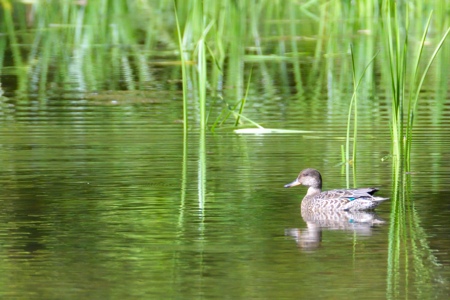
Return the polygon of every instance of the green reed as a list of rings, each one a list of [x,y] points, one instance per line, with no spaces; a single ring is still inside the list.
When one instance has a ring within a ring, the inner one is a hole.
[[[416,56],[416,63],[413,64],[414,74],[413,79],[410,83],[410,92],[408,107],[407,111],[408,113],[406,133],[405,158],[407,171],[411,171],[411,161],[412,139],[412,135],[416,112],[417,112],[418,102],[420,96],[420,92],[431,65],[436,58],[447,37],[450,32],[450,26],[446,31],[428,60],[424,69],[420,75],[419,67],[422,56],[432,16],[431,12],[426,25]]]
[[[353,91],[349,106],[349,109],[347,117],[346,140],[345,149],[344,151],[345,155],[343,157],[346,169],[346,184],[348,189],[350,186],[350,164],[353,163],[353,182],[356,183],[357,146],[358,128],[358,89],[367,70],[372,63],[375,59],[377,54],[373,56],[364,68],[359,77],[357,77],[357,69],[355,55],[353,45],[351,45],[351,61],[352,69]],[[352,158],[350,160],[350,141],[353,140],[352,154]],[[350,137],[351,127],[353,127],[353,136],[352,138]],[[352,125],[352,116],[353,118],[353,126]]]
[[[422,37],[417,47],[417,53],[414,60],[409,59],[409,55],[411,51],[410,47],[409,34],[410,25],[408,8],[404,8],[402,16],[398,10],[397,5],[391,5],[391,1],[384,1],[383,6],[382,31],[382,37],[385,43],[386,54],[388,58],[389,75],[392,94],[391,99],[391,125],[392,151],[394,159],[398,159],[405,163],[406,170],[409,172],[410,168],[412,141],[412,133],[421,89],[432,62],[436,57],[445,40],[449,33],[450,29],[447,29],[434,51],[429,57],[424,70],[420,70],[427,35],[431,20],[432,15],[430,14],[426,22]],[[410,78],[407,74],[413,74]],[[404,32],[400,31],[404,28]]]
[[[411,169],[411,158],[415,117],[419,102],[421,88],[432,63],[449,33],[448,28],[428,58],[422,70],[427,35],[432,19],[432,13],[426,19],[421,15],[414,16],[426,20],[424,28],[416,27],[414,32],[422,31],[422,37],[417,44],[415,52],[410,38],[411,32],[410,12],[407,7],[402,7],[389,1],[383,1],[382,10],[382,24],[381,33],[385,46],[385,53],[388,60],[387,65],[391,90],[391,132],[393,161],[392,166],[392,174],[393,190],[391,200],[391,217],[389,239],[388,274],[387,279],[387,298],[396,300],[402,292],[398,288],[403,280],[402,288],[408,292],[408,286],[418,286],[418,294],[430,295],[432,290],[426,290],[426,286],[431,286],[432,278],[430,268],[424,266],[424,261],[418,257],[430,257],[428,246],[421,243],[420,234],[423,230],[420,225],[419,218],[414,208],[414,203],[410,201],[410,193],[411,183],[408,173]],[[419,275],[415,278],[410,278],[408,274],[410,269],[414,269],[413,273]],[[411,53],[416,52],[414,57],[410,58]]]
[[[181,31],[178,17],[178,13],[175,0],[174,2],[175,16],[176,22],[178,41],[180,55],[181,65],[181,78],[182,82],[183,102],[183,132],[186,139],[188,124],[188,104],[187,99],[188,95],[187,70],[186,60],[185,53],[185,47],[183,43],[183,40]],[[188,151],[184,151],[185,154]]]
[[[333,76],[333,88],[344,92],[351,78],[349,64],[341,62],[336,58],[347,52],[349,41],[358,38],[356,32],[360,29],[368,30],[366,49],[367,58],[374,55],[379,34],[402,37],[395,19],[389,18],[391,25],[384,21],[386,31],[377,30],[381,14],[377,2],[366,0],[353,5],[349,2],[333,1],[239,1],[228,0],[222,1],[134,1],[130,0],[88,1],[86,6],[76,1],[41,1],[23,2],[6,0],[0,2],[3,8],[0,23],[8,39],[8,44],[15,64],[22,72],[18,78],[23,90],[29,85],[38,86],[41,94],[45,94],[49,85],[55,82],[73,86],[85,91],[112,89],[140,90],[148,88],[154,80],[156,63],[165,64],[170,71],[162,73],[167,82],[175,82],[182,77],[185,94],[184,106],[189,114],[182,114],[187,125],[188,116],[206,126],[213,125],[224,109],[245,98],[245,106],[257,103],[262,107],[269,106],[278,95],[297,93],[299,107],[306,105],[305,97],[314,97],[326,88],[328,76]],[[438,32],[445,31],[448,25],[445,0],[423,6],[421,1],[415,0],[413,4],[415,18],[422,21],[428,7],[434,7],[437,12],[432,20],[433,28]],[[401,106],[393,106],[393,128],[408,123],[411,115],[406,113],[404,122],[399,122]],[[395,77],[399,84],[396,88],[396,95],[401,95],[401,82],[412,82]],[[406,133],[395,130],[392,138],[397,141]],[[419,21],[411,25],[415,33],[424,22]],[[252,82],[248,85],[250,62],[253,67]],[[372,74],[367,72],[366,83]],[[409,60],[404,57],[403,65]],[[392,62],[396,59],[393,51]],[[177,7],[174,15],[174,2]]]

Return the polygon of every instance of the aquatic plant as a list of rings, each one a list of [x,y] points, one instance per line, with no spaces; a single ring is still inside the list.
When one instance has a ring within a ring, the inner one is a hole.
[[[348,114],[347,117],[346,142],[343,156],[342,156],[344,165],[345,163],[346,173],[345,171],[347,188],[350,188],[350,164],[353,164],[353,183],[356,185],[357,142],[358,117],[358,104],[357,97],[358,89],[365,73],[369,67],[375,59],[377,54],[373,56],[364,68],[360,76],[357,78],[357,67],[355,61],[355,54],[353,49],[353,45],[351,45],[351,58],[352,68],[353,90],[352,96],[350,101]],[[350,160],[350,143],[351,139],[353,141],[352,153],[352,157]],[[350,135],[351,127],[353,127],[353,137],[351,138]],[[353,118],[353,126],[352,123],[352,116]]]
[[[385,49],[388,60],[388,65],[391,90],[391,126],[392,152],[394,159],[398,159],[402,162],[401,167],[405,162],[406,171],[410,171],[410,166],[412,142],[412,134],[420,93],[421,87],[433,61],[436,57],[450,31],[450,28],[446,30],[444,34],[429,58],[425,67],[421,72],[420,68],[429,27],[431,22],[432,15],[431,12],[426,23],[421,40],[417,47],[417,52],[413,61],[408,58],[411,52],[410,45],[409,28],[410,24],[408,10],[406,6],[402,11],[402,16],[399,16],[397,5],[391,5],[390,1],[384,1],[382,8],[382,38],[385,44]]]
[[[413,129],[422,86],[432,63],[436,57],[450,31],[450,28],[446,30],[425,63],[425,67],[421,69],[426,43],[427,36],[432,18],[432,13],[430,13],[424,27],[422,37],[416,47],[414,60],[409,58],[414,44],[410,42],[410,19],[408,7],[401,7],[388,1],[382,1],[382,38],[385,44],[385,53],[388,60],[389,83],[391,87],[391,133],[393,162],[392,163],[392,177],[391,218],[389,237],[389,248],[387,286],[387,299],[397,299],[400,293],[399,288],[400,274],[408,274],[409,268],[414,268],[416,274],[422,274],[413,281],[419,282],[417,294],[430,295],[431,289],[427,290],[433,280],[430,268],[424,266],[424,261],[421,257],[432,258],[429,247],[421,242],[423,230],[419,224],[419,218],[414,207],[414,203],[410,200],[411,180],[409,175],[411,170],[411,157],[413,141]],[[404,278],[407,285],[411,279]],[[412,267],[408,264],[412,257]]]
[[[409,35],[416,37],[423,22],[415,22],[409,31],[409,14],[425,21],[430,6],[439,11],[433,19],[429,18],[424,33],[433,25],[438,33],[447,29],[446,15],[439,9],[447,7],[444,0],[425,7],[417,0],[413,6],[392,5],[386,0],[380,8],[374,1],[361,1],[356,5],[344,2],[317,1],[302,3],[295,1],[224,1],[220,2],[190,1],[112,1],[81,2],[64,1],[2,2],[2,15],[0,26],[7,37],[7,49],[11,52],[20,90],[26,90],[31,86],[44,96],[50,84],[57,83],[81,91],[113,89],[139,90],[151,87],[157,65],[165,65],[167,82],[182,82],[184,131],[188,126],[190,117],[193,126],[208,127],[213,130],[226,123],[235,127],[242,123],[250,123],[248,115],[243,115],[245,107],[254,105],[269,106],[278,95],[295,94],[298,98],[297,105],[306,105],[305,96],[312,97],[329,87],[345,92],[352,68],[345,54],[348,50],[349,41],[363,51],[357,57],[373,57],[379,39],[385,43],[384,60],[376,60],[374,65],[381,67],[382,76],[389,73],[392,95],[391,108],[393,151],[394,156],[401,156],[405,147],[405,159],[410,162],[412,143],[412,130],[419,101],[419,92],[435,54],[428,57],[429,64],[423,68],[423,55],[427,53],[425,33],[415,59],[410,57]],[[365,84],[377,79],[372,68],[365,75]],[[353,116],[357,114],[357,99],[352,97]],[[366,40],[364,47],[360,45],[355,33]],[[346,144],[346,162],[350,161],[350,147]],[[436,48],[436,53],[443,44],[447,31]],[[357,131],[354,127],[353,138],[357,138]],[[413,76],[405,79],[405,71]],[[29,27],[36,29],[25,34]],[[235,117],[232,122],[228,118],[231,114]],[[403,12],[396,13],[399,6]],[[362,59],[355,64],[360,67]]]

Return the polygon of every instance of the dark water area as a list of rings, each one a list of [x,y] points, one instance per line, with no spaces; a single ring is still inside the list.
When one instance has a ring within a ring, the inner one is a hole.
[[[410,202],[414,204],[415,228],[408,263],[422,268],[417,270],[401,265],[392,271],[389,265],[390,250],[391,202],[384,202],[374,214],[327,216],[313,220],[301,215],[299,205],[306,189],[284,189],[283,185],[293,180],[301,168],[314,167],[322,171],[325,189],[345,187],[346,181],[340,165],[340,147],[344,142],[345,128],[320,111],[307,116],[296,108],[295,99],[283,123],[278,116],[268,116],[249,106],[248,114],[260,115],[267,127],[308,130],[306,134],[236,134],[230,129],[220,129],[203,137],[195,126],[189,130],[184,147],[179,94],[167,94],[165,104],[132,102],[133,95],[123,97],[131,102],[116,102],[114,94],[106,103],[97,103],[82,95],[73,100],[48,101],[47,105],[23,103],[13,98],[4,99],[4,110],[1,128],[0,158],[2,165],[0,226],[3,281],[1,292],[2,297],[21,299],[84,298],[266,298],[357,298],[378,299],[391,296],[421,299],[420,293],[426,293],[426,298],[444,299],[448,295],[450,230],[448,181],[450,176],[449,149],[445,138],[448,126],[419,127],[415,147]],[[390,161],[381,159],[389,154],[388,123],[374,121],[373,114],[363,114],[358,147],[357,186],[379,186],[381,196],[391,197],[392,179]],[[390,277],[394,275],[397,286],[388,285]],[[330,116],[338,120],[345,115]]]

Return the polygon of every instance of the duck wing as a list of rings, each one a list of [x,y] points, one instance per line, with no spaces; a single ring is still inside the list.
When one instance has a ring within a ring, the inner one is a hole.
[[[373,198],[373,194],[379,189],[373,188],[360,188],[358,189],[341,189],[331,190],[323,192],[316,196],[316,198],[323,200],[336,199],[341,199],[343,198],[349,200],[347,201],[352,201],[357,199],[360,198]]]
[[[323,201],[323,204],[334,209],[339,209],[349,211],[369,210],[373,209],[388,198],[376,197],[372,195],[379,189],[373,188],[360,188],[358,189],[352,189],[332,190],[323,192],[316,196],[316,200]]]

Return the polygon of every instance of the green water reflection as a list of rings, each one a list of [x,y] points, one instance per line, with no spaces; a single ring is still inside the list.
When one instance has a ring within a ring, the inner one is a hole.
[[[123,116],[124,107],[113,112],[107,120],[101,118],[101,113],[92,112],[83,123],[70,124],[52,120],[32,122],[26,120],[2,124],[0,156],[2,163],[2,201],[1,222],[3,275],[1,295],[19,298],[124,298],[197,298],[202,297],[263,298],[313,298],[320,286],[320,298],[347,296],[352,298],[363,297],[376,299],[386,297],[388,260],[389,203],[385,203],[377,210],[377,217],[388,222],[365,227],[362,233],[355,228],[355,217],[346,223],[348,228],[322,228],[319,242],[311,249],[301,247],[293,236],[284,233],[291,228],[306,230],[307,226],[299,211],[299,202],[304,190],[286,191],[282,186],[305,165],[324,169],[325,189],[343,186],[345,179],[339,166],[340,128],[332,128],[324,135],[303,136],[294,134],[282,135],[237,135],[227,132],[206,136],[204,203],[199,199],[199,138],[194,131],[189,133],[185,191],[181,189],[183,156],[182,125],[168,122],[149,107],[144,105],[136,115]],[[426,291],[428,296],[441,297],[446,293],[447,268],[450,260],[444,251],[448,245],[448,212],[442,209],[442,198],[434,193],[425,197],[424,190],[434,187],[444,189],[445,176],[422,179],[424,174],[412,178],[421,184],[412,186],[423,233],[421,240],[434,249],[435,259],[420,258],[432,277],[424,281],[415,280],[414,270],[408,268],[411,279],[405,284],[403,272],[399,268],[398,285],[408,288],[399,292],[398,297],[415,298],[416,290]],[[380,160],[389,144],[369,135],[360,146],[362,156],[358,176],[358,185],[379,185],[382,195],[390,195],[390,164]],[[321,126],[319,120],[309,120],[310,130]]]

